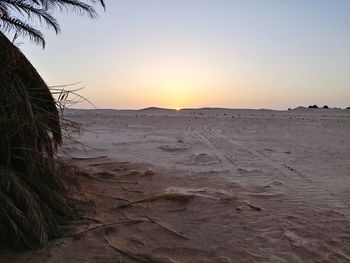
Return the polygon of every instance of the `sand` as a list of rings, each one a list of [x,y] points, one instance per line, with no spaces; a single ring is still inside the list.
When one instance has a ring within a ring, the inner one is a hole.
[[[81,189],[79,195],[96,203],[85,215],[102,223],[87,221],[69,228],[72,234],[89,227],[97,227],[84,233],[77,239],[71,236],[51,242],[48,250],[19,253],[2,251],[0,262],[115,262],[350,262],[350,110],[300,108],[289,111],[209,109],[192,109],[177,111],[150,108],[138,111],[95,110],[67,110],[65,117],[84,124],[84,131],[78,138],[85,148],[67,142],[60,150],[60,155],[64,158],[85,170],[86,174],[80,176]]]

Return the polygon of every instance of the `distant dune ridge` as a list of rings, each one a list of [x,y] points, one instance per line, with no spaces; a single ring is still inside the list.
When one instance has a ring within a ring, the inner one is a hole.
[[[261,108],[263,109],[235,108],[211,107],[189,108],[182,108],[178,109],[166,108],[151,106],[153,107],[149,107],[136,110],[134,111],[155,112],[171,112],[180,111],[184,112],[189,111],[199,111],[197,112],[206,111],[206,112],[213,111],[211,112],[217,111],[221,111],[219,112],[226,111],[286,111],[284,110],[280,110]],[[337,107],[332,108],[325,105],[323,107],[319,107],[316,105],[311,105],[307,107],[303,106],[299,106],[294,108],[290,108],[287,110],[297,110],[318,109],[323,109],[338,110],[342,110],[341,108]],[[343,108],[346,109],[350,109],[350,107],[346,107],[348,108]]]
[[[81,111],[85,111],[91,113],[108,115],[121,114],[130,114],[171,115],[191,115],[195,114],[199,116],[204,115],[217,116],[221,115],[226,116],[241,116],[258,114],[267,115],[271,114],[278,115],[290,115],[295,113],[308,115],[306,114],[316,115],[320,113],[326,113],[332,115],[342,114],[343,112],[347,112],[347,109],[333,108],[327,108],[329,109],[321,108],[308,108],[303,106],[299,106],[292,109],[290,108],[285,110],[263,109],[235,109],[215,107],[191,108],[174,109],[157,107],[149,107],[141,109],[124,109],[120,110],[116,109],[69,109],[65,112],[69,115],[74,115],[74,113],[78,113]]]

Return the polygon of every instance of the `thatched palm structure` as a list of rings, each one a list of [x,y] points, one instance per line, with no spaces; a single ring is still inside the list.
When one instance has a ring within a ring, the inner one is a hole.
[[[16,247],[42,245],[59,234],[59,225],[56,219],[72,215],[72,202],[68,195],[69,185],[67,181],[69,174],[69,169],[65,169],[55,158],[55,151],[62,139],[59,117],[55,102],[48,87],[33,66],[19,49],[1,32],[13,29],[19,34],[28,35],[35,41],[44,45],[44,39],[40,31],[16,17],[12,16],[10,11],[14,9],[29,16],[36,16],[47,23],[58,32],[59,28],[56,21],[49,12],[50,8],[59,7],[73,7],[84,12],[88,12],[91,16],[95,15],[93,8],[83,1],[69,0],[22,0],[0,0],[0,245],[12,246]]]
[[[29,244],[46,242],[48,238],[56,233],[57,227],[54,217],[55,213],[68,214],[62,210],[70,209],[67,201],[63,196],[63,181],[55,171],[54,148],[62,142],[61,133],[58,114],[54,100],[47,86],[34,68],[22,53],[4,35],[0,33],[0,154],[0,240],[17,244],[25,243]]]

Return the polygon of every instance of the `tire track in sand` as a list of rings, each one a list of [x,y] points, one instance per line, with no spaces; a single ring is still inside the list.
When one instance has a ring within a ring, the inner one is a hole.
[[[210,154],[214,154],[217,159],[219,160],[220,164],[226,168],[226,169],[231,170],[236,168],[233,163],[231,159],[229,158],[224,154],[213,144],[206,137],[201,134],[201,128],[199,127],[194,129],[189,126],[185,127],[186,134],[203,144],[211,150]]]
[[[307,181],[311,181],[295,169],[283,163],[278,163],[272,160],[254,149],[245,145],[237,140],[236,140],[231,137],[229,137],[219,132],[215,129],[208,126],[202,126],[203,133],[204,132],[208,137],[207,136],[208,141],[211,139],[219,138],[223,140],[228,144],[238,147],[243,150],[247,152],[256,158],[263,161],[270,167],[280,174],[287,176],[293,176],[297,175],[297,176],[301,177]]]
[[[209,142],[218,138],[222,139],[227,144],[229,144],[249,153],[257,160],[262,161],[267,167],[272,168],[263,175],[258,176],[258,172],[253,174],[251,180],[247,180],[251,183],[257,183],[261,179],[266,182],[267,180],[274,181],[276,179],[281,180],[283,184],[278,186],[278,188],[283,188],[289,199],[291,201],[299,203],[308,203],[313,207],[317,206],[323,209],[326,205],[335,209],[345,215],[350,216],[350,212],[346,203],[344,203],[330,192],[327,185],[321,185],[308,178],[303,174],[293,167],[283,162],[277,162],[267,157],[253,148],[247,146],[231,137],[229,137],[223,134],[216,129],[209,126],[203,126],[198,128],[197,129],[197,133],[201,133],[201,136],[205,138],[216,151],[224,155],[223,150],[215,146],[215,143]],[[241,176],[239,179],[246,180],[245,176]],[[254,163],[254,158],[249,162]],[[236,168],[240,164],[236,163]]]

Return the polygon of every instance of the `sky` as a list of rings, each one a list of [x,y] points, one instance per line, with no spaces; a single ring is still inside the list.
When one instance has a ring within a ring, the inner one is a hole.
[[[93,20],[73,14],[56,13],[63,32],[58,35],[44,29],[47,44],[45,50],[25,39],[20,46],[47,83],[53,85],[82,82],[75,87],[85,87],[80,92],[98,108],[137,109],[152,106],[172,108],[202,107],[257,108],[284,109],[304,105],[317,104],[321,106],[326,104],[332,107],[350,107],[350,1],[346,0],[106,0],[106,12],[97,7],[100,17]],[[74,107],[90,108],[86,102]]]

